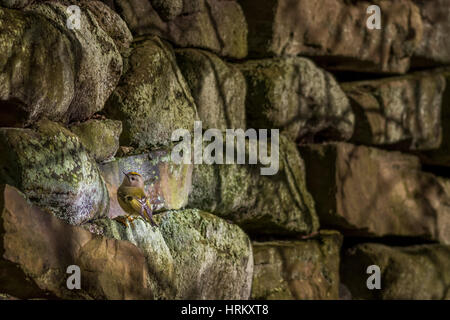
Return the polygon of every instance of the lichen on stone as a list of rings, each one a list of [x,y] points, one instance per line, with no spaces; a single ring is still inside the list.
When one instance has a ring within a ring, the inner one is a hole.
[[[135,147],[142,150],[146,150],[150,148],[170,145],[172,132],[177,129],[193,130],[194,121],[198,118],[195,103],[181,73],[176,64],[174,54],[168,44],[155,37],[134,44],[133,50],[129,59],[129,69],[109,99],[105,107],[105,112],[109,118],[123,121],[123,132],[120,138],[120,144]]]
[[[208,211],[235,222],[248,232],[260,234],[308,234],[317,230],[319,225],[314,206],[314,201],[306,187],[303,161],[300,157],[294,143],[281,134],[280,138],[279,161],[279,171],[274,175],[261,175],[260,169],[261,165],[246,165],[232,164],[194,165],[192,184],[192,190],[189,196],[188,207],[197,208]]]
[[[186,210],[172,210],[153,216],[160,227],[151,227],[149,223],[138,218],[127,227],[107,218],[92,222],[101,229],[103,235],[111,238],[129,241],[134,244],[144,252],[151,275],[149,285],[155,294],[155,298],[176,299],[243,299],[249,298],[253,263],[252,249],[249,238],[238,226],[231,224],[211,214],[194,209]]]
[[[36,204],[71,224],[80,224],[96,217],[107,214],[109,206],[109,196],[104,182],[94,161],[81,144],[80,140],[72,133],[59,124],[48,121],[40,121],[34,129],[26,129],[4,128],[0,129],[0,147],[4,156],[1,157],[3,182],[10,183],[22,191]]]

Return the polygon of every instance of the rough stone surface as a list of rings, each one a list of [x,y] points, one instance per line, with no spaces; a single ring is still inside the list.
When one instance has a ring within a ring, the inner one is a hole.
[[[89,19],[95,18],[95,28],[101,27],[114,42],[117,48],[122,54],[126,54],[133,37],[125,22],[115,11],[110,8],[107,1],[85,0],[0,0],[0,6],[2,2],[12,3],[9,5],[4,5],[5,7],[22,8],[34,10],[37,7],[25,8],[26,7],[35,4],[50,3],[62,5],[67,10],[68,6],[75,5],[81,9],[81,12],[85,11],[89,11],[88,14]],[[64,26],[67,27],[66,23]]]
[[[1,195],[0,232],[0,286],[4,292],[21,299],[40,298],[87,299],[149,299],[153,297],[153,293],[148,285],[150,274],[142,251],[129,242],[103,238],[93,234],[79,226],[72,226],[30,204],[24,196],[14,188],[7,186],[2,189]],[[76,265],[80,267],[81,275],[81,290],[68,290],[66,283],[69,276],[66,272],[69,265]]]
[[[124,20],[113,10],[108,5],[108,1],[84,0],[28,0],[28,4],[39,3],[49,3],[51,2],[60,4],[67,8],[72,5],[77,5],[83,11],[89,11],[89,14],[93,14],[98,25],[96,25],[104,30],[113,40],[118,50],[125,55],[133,39],[133,37]]]
[[[30,204],[23,195],[14,188],[6,186],[1,193],[0,238],[0,284],[3,292],[18,298],[108,299],[249,299],[254,265],[250,240],[238,227],[210,214],[196,210],[171,211],[155,217],[160,227],[152,227],[141,219],[134,220],[133,226],[127,227],[113,220],[101,219],[82,226],[71,226]],[[69,265],[79,265],[82,276],[81,290],[68,290],[66,284],[67,275],[66,270]]]
[[[30,199],[41,207],[71,224],[79,224],[93,218],[105,215],[108,210],[109,198],[107,189],[96,164],[83,147],[78,137],[57,123],[46,121],[40,121],[35,129],[5,128],[0,128],[0,183],[7,183],[16,187],[26,194]]]
[[[75,65],[74,71],[77,75],[74,85],[75,92],[67,113],[69,120],[83,120],[103,108],[105,103],[117,84],[122,73],[123,64],[121,54],[115,42],[109,33],[118,37],[126,37],[126,42],[121,44],[126,47],[131,39],[128,30],[120,29],[126,25],[122,24],[113,25],[119,21],[119,18],[108,20],[107,16],[114,16],[108,7],[102,3],[94,0],[95,4],[79,3],[81,11],[80,29],[70,30],[67,26],[67,20],[71,14],[67,10],[67,6],[58,2],[52,2],[36,3],[26,9],[30,11],[45,16],[69,37],[74,47]],[[101,17],[98,22],[95,14],[91,11],[90,6]]]
[[[26,125],[44,116],[50,119],[65,119],[75,93],[75,56],[70,38],[40,16],[26,12],[5,9],[0,7],[0,59],[0,120],[1,126],[17,127]]]
[[[199,165],[194,166],[192,181],[192,191],[189,197],[188,207],[198,208],[231,220],[238,224],[247,232],[262,234],[309,234],[316,231],[319,225],[312,198],[305,185],[305,170],[303,161],[299,155],[295,144],[283,136],[280,136],[279,163],[279,171],[274,175],[261,175],[260,166],[254,165],[225,164]]]
[[[19,299],[376,299],[450,299],[450,41],[450,0],[0,0],[0,300]],[[139,216],[125,224],[116,193],[126,171],[141,173],[157,227]],[[369,265],[381,266],[381,290],[367,290]],[[68,290],[68,265],[81,267],[81,290]],[[369,5],[381,6],[381,30],[368,30]],[[189,151],[179,143],[190,140],[193,153],[186,156],[197,164],[178,165],[170,154]],[[69,5],[81,8],[81,28],[73,30],[67,25],[75,16]],[[280,144],[272,145],[280,130]]]
[[[341,268],[342,272],[342,280],[350,290],[355,299],[412,300],[410,299],[425,300],[450,299],[450,247],[436,244],[405,247],[390,247],[379,244],[365,243],[349,249],[344,256]],[[381,272],[381,290],[368,290],[366,285],[367,277],[366,268],[371,265],[379,265]]]
[[[171,142],[172,132],[177,129],[187,129],[192,131],[197,114],[195,103],[191,95],[188,87],[177,65],[173,51],[169,45],[154,37],[150,39],[136,43],[129,59],[129,67],[127,72],[122,78],[119,85],[112,94],[105,107],[105,112],[109,118],[121,120],[123,124],[123,132],[120,139],[121,145],[127,145],[143,149],[156,146],[167,145]]]
[[[423,24],[418,8],[409,0],[354,1],[336,0],[321,0],[317,1],[303,0],[272,0],[264,1],[264,5],[258,0],[239,0],[240,4],[246,17],[249,29],[248,38],[249,56],[256,57],[266,56],[299,55],[313,56],[329,68],[340,70],[347,70],[373,72],[406,72],[410,64],[410,58],[422,40]],[[380,6],[382,14],[382,28],[371,30],[366,27],[366,22],[369,16],[366,12],[368,7],[373,4]]]
[[[350,235],[377,236],[398,236],[421,237],[438,241],[450,245],[450,181],[421,171],[418,158],[410,155],[342,143],[329,143],[329,144],[301,146],[300,153],[305,162],[307,186],[315,201],[317,210],[322,226],[336,227]]]
[[[339,299],[339,255],[342,237],[338,232],[321,231],[317,237],[301,241],[283,241],[253,242],[254,262],[254,272],[252,288],[252,299],[262,300],[273,299],[281,300],[288,299],[313,300]]]
[[[182,13],[183,11],[183,0],[173,0],[169,1],[165,0],[150,0],[150,2],[155,11],[156,11],[163,21],[168,21],[172,20]]]
[[[235,58],[244,58],[247,54],[247,26],[242,10],[237,2],[233,0],[224,1],[220,0],[145,0],[115,0],[114,5],[133,33],[138,36],[145,35],[155,35],[170,41],[180,47],[193,47],[206,49],[220,55]]]
[[[150,286],[155,294],[155,298],[172,299],[248,299],[250,295],[251,283],[253,271],[253,258],[250,240],[240,228],[208,213],[194,209],[194,210],[169,211],[155,216],[155,220],[161,227],[152,227],[140,218],[134,221],[134,227],[127,228],[113,220],[105,219],[96,222],[100,232],[106,236],[129,241],[141,248],[147,261],[152,278]]]
[[[450,167],[450,68],[443,68],[435,71],[437,73],[442,74],[445,78],[446,83],[445,90],[442,95],[441,119],[442,133],[442,140],[441,144],[438,149],[433,150],[429,150],[418,152],[417,153],[423,163],[429,165]]]
[[[152,298],[157,299],[163,299],[174,298],[176,289],[174,286],[175,277],[174,270],[174,260],[160,229],[152,226],[141,219],[136,219],[128,228],[122,224],[113,220],[105,218],[93,222],[85,226],[86,229],[105,237],[130,242],[141,250],[149,270],[149,277],[146,285],[149,287],[152,293]],[[160,215],[153,218],[160,223]]]
[[[2,115],[1,126],[26,126],[44,117],[51,120],[65,122],[85,119],[103,108],[105,102],[117,83],[122,72],[122,58],[114,40],[116,38],[121,50],[125,50],[131,40],[129,31],[117,15],[100,2],[92,1],[82,10],[80,30],[69,30],[65,25],[69,16],[64,5],[56,2],[37,3],[27,7],[25,12],[0,8],[0,27],[3,31],[0,38],[1,47],[0,52],[0,108]],[[99,23],[89,7],[93,8],[102,17]]]
[[[133,39],[133,37],[125,22],[117,13],[110,9],[104,4],[100,1],[84,0],[78,2],[78,4],[82,10],[89,10],[95,17],[99,26],[109,35],[114,42],[117,48],[122,55],[126,55]],[[73,1],[70,0],[65,2],[67,6],[74,4]]]
[[[99,162],[107,160],[113,157],[116,153],[119,147],[119,139],[122,129],[122,122],[107,119],[105,120],[99,120],[93,119],[85,122],[70,126],[70,130],[76,134],[80,139],[83,145],[94,159]]]
[[[318,68],[308,59],[296,57],[297,58],[251,60],[237,65],[246,77],[248,89],[246,102],[248,127],[255,128],[281,128],[289,138],[310,141],[316,139],[331,139],[336,140],[349,139],[353,132],[354,116],[347,98],[333,77],[328,73]]]
[[[413,0],[419,9],[423,24],[423,37],[415,51],[412,62],[415,66],[446,65],[450,64],[450,44],[447,40],[450,29],[450,3],[446,0]]]
[[[123,172],[128,172],[132,171],[140,173],[144,177],[146,194],[150,197],[154,210],[164,209],[180,209],[187,205],[189,192],[191,191],[192,175],[193,166],[188,164],[183,164],[177,165],[170,160],[170,153],[166,150],[157,150],[144,154],[117,158],[113,161],[106,163],[100,165],[101,173],[105,180],[110,194],[110,209],[108,215],[111,219],[125,214],[117,202],[117,190],[123,180]]]
[[[22,8],[29,4],[32,1],[30,0],[0,0],[0,6],[2,7],[16,9]]]
[[[441,113],[442,99],[446,84],[444,75],[437,72],[419,73],[401,77],[346,83],[340,85],[349,98],[356,117],[354,134],[352,138],[352,142],[368,145],[376,145],[411,150],[426,150],[439,148],[441,141]]]
[[[215,55],[206,51],[193,49],[176,49],[177,62],[190,88],[197,107],[198,114],[204,128],[216,128],[220,130],[224,130],[230,128],[246,128],[245,108],[246,88],[246,82],[240,70],[234,66],[225,62]]]

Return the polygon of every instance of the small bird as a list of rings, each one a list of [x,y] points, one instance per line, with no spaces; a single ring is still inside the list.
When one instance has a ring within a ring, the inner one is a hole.
[[[127,217],[118,217],[117,220],[127,226],[127,221],[132,223],[136,216],[141,216],[145,220],[150,222],[152,226],[157,226],[157,225],[152,218],[153,214],[151,204],[145,193],[144,186],[144,179],[139,173],[135,172],[124,173],[125,177],[117,191],[117,197],[119,204],[123,210],[127,213]]]

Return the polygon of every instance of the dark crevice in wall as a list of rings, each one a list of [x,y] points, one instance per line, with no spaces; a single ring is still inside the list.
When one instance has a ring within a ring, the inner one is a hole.
[[[446,178],[450,178],[450,167],[440,166],[422,165],[422,171],[434,174],[434,175]]]
[[[422,238],[416,237],[389,236],[381,237],[377,238],[373,237],[353,237],[345,236],[343,241],[342,248],[344,251],[359,244],[366,243],[374,243],[381,244],[393,247],[404,247],[416,245],[432,244],[436,242]]]
[[[368,81],[375,80],[387,79],[393,77],[397,77],[400,75],[398,74],[392,74],[374,73],[362,72],[346,71],[342,71],[330,70],[325,68],[326,71],[332,74],[339,83],[348,82]],[[321,67],[320,64],[319,67]]]
[[[381,244],[392,247],[405,247],[417,245],[425,245],[438,243],[434,241],[419,237],[399,236],[370,237],[366,236],[350,236],[339,230],[339,228],[326,228],[326,230],[336,230],[343,233],[343,242],[341,247],[341,251],[344,252],[348,249],[360,244],[367,243],[374,243]],[[260,242],[279,241],[297,241],[316,240],[320,238],[319,232],[316,232],[310,235],[265,235],[248,233],[252,241]]]
[[[421,58],[413,57],[411,59],[411,66],[408,72],[425,71],[431,69],[442,67],[449,67],[450,65],[450,64],[436,64],[435,62]]]
[[[315,232],[309,235],[288,234],[270,235],[259,234],[246,231],[246,232],[252,241],[260,242],[279,241],[302,241],[306,240],[319,238],[320,236],[319,232]],[[328,229],[326,230],[330,230],[332,229]]]
[[[24,103],[18,99],[13,98],[8,100],[0,100],[0,127],[22,127],[22,125],[27,119],[28,114],[26,110],[26,107]]]
[[[424,72],[436,72],[437,70],[444,69],[450,66],[444,65],[431,65],[427,67],[415,68],[410,68],[407,72],[403,74],[389,73],[375,73],[367,72],[347,71],[333,70],[319,64],[318,66],[323,69],[332,74],[339,83],[350,82],[368,81],[381,80],[388,80],[391,78],[396,78],[410,75],[415,73]]]

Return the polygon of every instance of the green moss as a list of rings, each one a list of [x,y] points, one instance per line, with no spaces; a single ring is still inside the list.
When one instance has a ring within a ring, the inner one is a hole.
[[[40,121],[34,130],[30,129],[24,129],[2,128],[0,135],[0,148],[13,155],[1,158],[3,170],[15,172],[17,176],[13,178],[6,176],[5,182],[11,183],[23,192],[33,201],[43,208],[72,224],[79,224],[95,217],[105,215],[109,207],[109,198],[107,189],[95,163],[80,143],[79,139],[68,130],[56,123],[48,121]]]
[[[248,232],[263,234],[308,234],[317,230],[319,225],[314,206],[314,201],[306,187],[303,161],[299,156],[295,143],[280,135],[279,172],[272,176],[261,176],[259,165],[194,165],[192,191],[189,197],[188,207],[198,208],[208,211],[235,222]]]
[[[136,44],[129,60],[129,68],[122,81],[113,93],[106,105],[105,112],[110,118],[123,121],[123,132],[120,138],[120,143],[142,149],[158,146],[168,146],[171,142],[171,133],[177,129],[187,129],[192,132],[194,122],[197,118],[196,107],[181,73],[176,65],[174,56],[171,47],[155,37]]]
[[[112,220],[104,219],[95,222],[105,236],[129,241],[142,249],[146,257],[152,276],[149,284],[158,297],[169,299],[247,299],[249,295],[253,262],[251,245],[247,236],[240,228],[221,219],[211,214],[194,209],[194,210],[167,211],[153,217],[160,227],[151,227],[149,223],[139,218],[134,221],[134,227],[126,227]]]
[[[353,133],[354,116],[347,98],[334,78],[329,74],[318,68],[308,59],[297,57],[251,60],[236,65],[245,76],[247,85],[246,110],[247,126],[254,128],[279,128],[287,136],[294,140],[303,139],[309,142],[313,137],[321,135],[333,140],[345,140],[350,138]]]
[[[108,120],[89,120],[80,124],[71,126],[70,130],[76,134],[80,139],[83,145],[89,152],[94,159],[99,162],[107,160],[114,156],[119,147],[119,139],[122,129],[122,125],[120,121],[115,121],[106,119]]]

